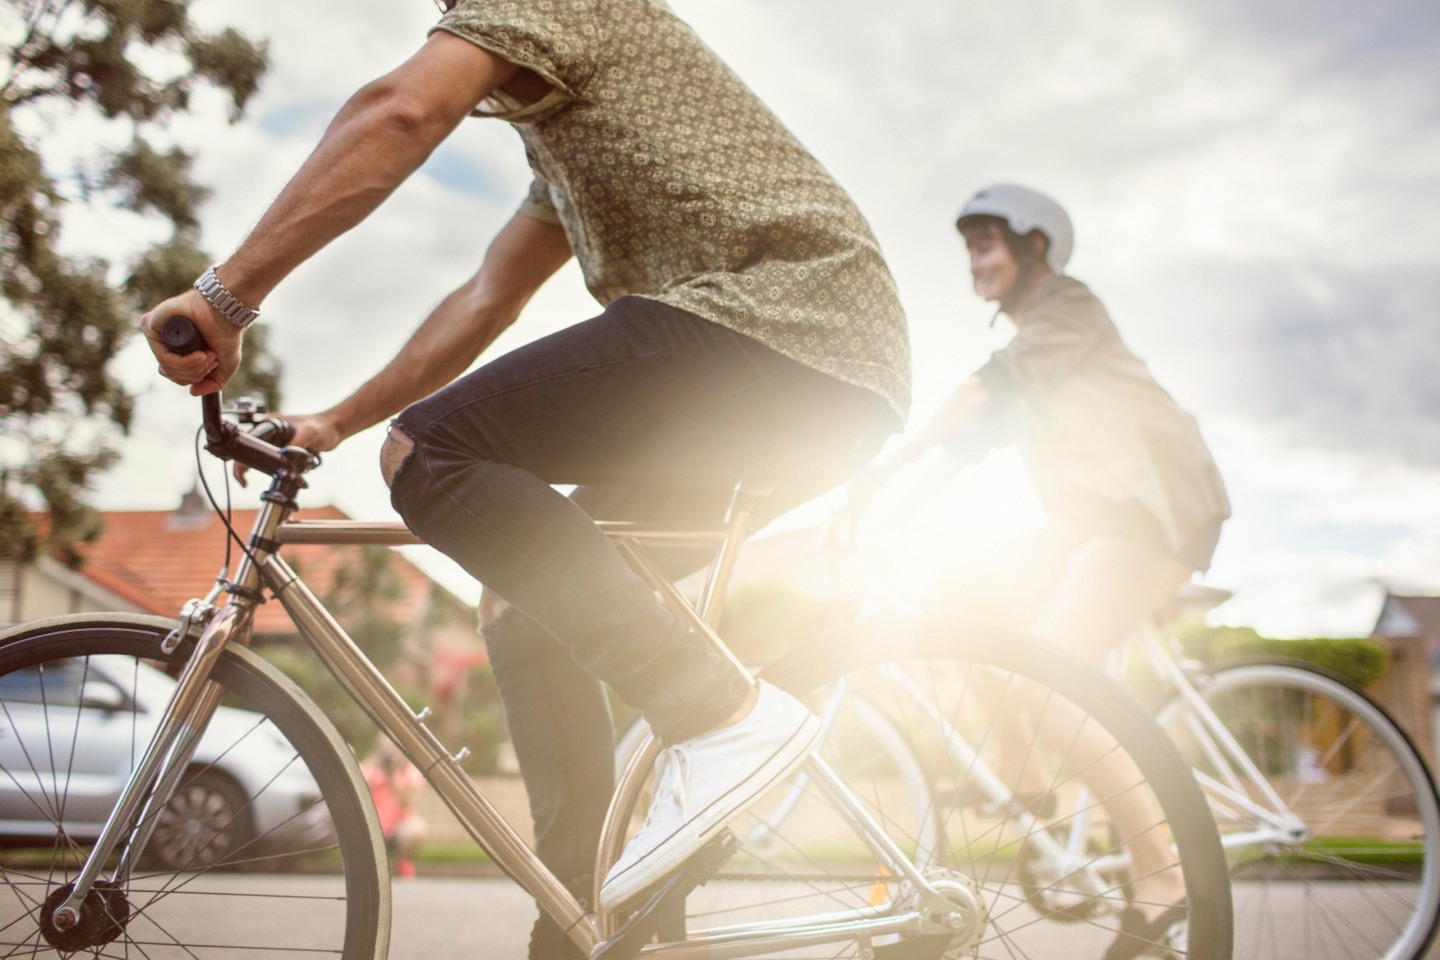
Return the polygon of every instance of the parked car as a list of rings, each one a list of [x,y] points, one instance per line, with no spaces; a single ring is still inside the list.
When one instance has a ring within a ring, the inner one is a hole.
[[[37,666],[0,675],[0,841],[8,845],[52,845],[60,834],[78,841],[96,839],[169,700],[176,682],[157,668],[123,655],[46,663],[43,676]],[[225,862],[240,864],[262,858],[272,842],[284,839],[289,849],[324,849],[333,837],[333,828],[313,778],[280,731],[259,713],[221,706],[199,744],[182,783],[159,815],[144,860],[147,865],[169,870],[194,869]]]

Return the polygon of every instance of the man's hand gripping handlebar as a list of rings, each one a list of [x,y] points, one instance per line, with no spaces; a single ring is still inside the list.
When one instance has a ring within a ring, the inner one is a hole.
[[[298,448],[286,447],[295,434],[293,426],[282,418],[267,417],[247,432],[222,417],[219,393],[202,396],[203,420],[207,450],[219,459],[232,461],[272,476],[279,472],[302,473],[316,462],[314,455]],[[191,321],[182,315],[168,318],[160,327],[160,336],[166,347],[176,354],[188,354],[205,348],[205,342]]]

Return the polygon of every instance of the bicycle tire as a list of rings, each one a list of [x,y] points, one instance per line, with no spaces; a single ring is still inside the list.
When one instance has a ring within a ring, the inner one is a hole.
[[[1386,710],[1357,685],[1311,664],[1279,658],[1248,658],[1216,666],[1200,686],[1200,693],[1308,832],[1288,843],[1244,844],[1241,832],[1255,828],[1257,819],[1216,793],[1216,816],[1223,836],[1229,836],[1236,894],[1236,957],[1258,960],[1378,957],[1384,960],[1419,960],[1434,942],[1440,920],[1440,804],[1431,772],[1411,741]],[[1220,768],[1200,757],[1201,739],[1193,734],[1194,713],[1175,700],[1160,714],[1200,772],[1214,775]],[[1246,792],[1253,802],[1269,804],[1253,785]]]
[[[1153,719],[1103,675],[1038,641],[947,624],[931,626],[906,641],[877,643],[870,637],[830,638],[794,652],[766,669],[764,677],[799,696],[825,690],[844,676],[864,696],[853,698],[883,711],[888,727],[906,736],[906,754],[919,758],[933,784],[962,785],[974,770],[959,768],[930,724],[917,717],[912,701],[890,697],[875,668],[895,662],[957,721],[973,704],[966,699],[980,676],[1032,691],[1044,689],[1055,711],[1078,709],[1086,724],[1108,731],[1139,770],[1140,780],[1125,787],[1152,791],[1165,822],[1148,825],[1174,841],[1189,908],[1189,938],[1157,949],[1164,955],[1220,960],[1230,957],[1229,882],[1214,822],[1187,767]],[[942,841],[928,853],[916,836],[910,797],[885,767],[842,762],[839,771],[852,793],[937,886],[984,920],[956,935],[896,935],[828,944],[804,956],[899,958],[926,960],[963,956],[992,960],[1030,956],[1103,957],[1117,939],[1129,878],[1115,875],[1088,893],[1097,904],[1081,924],[1034,899],[1017,877],[1017,865],[1032,846],[1053,845],[1052,831],[1075,811],[1060,810],[1050,821],[1030,823],[1031,835],[1017,835],[990,811],[939,800],[932,790],[927,817],[937,820]],[[736,927],[778,922],[818,909],[845,912],[899,910],[913,894],[905,881],[864,850],[838,851],[837,837],[820,832],[845,819],[822,792],[805,785],[809,806],[791,819],[796,835],[785,846],[794,856],[758,863],[744,851],[712,881],[691,894],[683,927],[662,932],[662,942],[734,936]],[[647,795],[637,790],[629,801],[623,784],[602,845],[601,875],[620,836],[643,814]],[[743,839],[756,821],[796,787],[793,779],[763,798],[730,828]],[[1050,783],[1056,796],[1073,803],[1077,780],[1060,759]],[[1112,874],[1124,874],[1123,854],[1107,848],[1093,853],[1088,864],[1107,863]],[[601,916],[602,928],[614,929],[624,918]],[[748,880],[751,897],[743,903],[736,899]],[[1061,882],[1046,886],[1046,896],[1060,894]],[[836,757],[846,754],[826,742]]]
[[[381,836],[372,803],[351,752],[329,721],[295,684],[251,650],[233,645],[217,662],[211,678],[225,689],[220,713],[210,724],[185,778],[191,783],[220,782],[248,820],[243,843],[221,830],[229,845],[220,856],[198,855],[186,869],[159,868],[146,856],[121,885],[97,884],[74,940],[58,939],[43,905],[76,876],[121,781],[149,740],[143,713],[110,695],[106,710],[84,705],[86,684],[111,684],[120,691],[163,690],[167,680],[149,665],[180,667],[186,650],[166,656],[159,645],[174,624],[160,618],[117,614],[67,617],[24,625],[0,635],[0,681],[10,694],[0,711],[0,820],[9,834],[0,853],[0,955],[67,956],[74,950],[100,955],[190,958],[249,956],[280,950],[295,956],[337,955],[345,960],[384,959],[389,948],[390,892]]]

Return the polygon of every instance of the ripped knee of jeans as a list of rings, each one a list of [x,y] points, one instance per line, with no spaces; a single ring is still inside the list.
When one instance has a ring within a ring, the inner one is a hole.
[[[483,588],[478,607],[478,616],[479,624],[482,630],[494,623],[509,607],[508,602],[490,588]]]
[[[414,450],[415,442],[398,423],[392,421],[381,449],[380,458],[380,469],[387,486],[393,489],[396,475]]]

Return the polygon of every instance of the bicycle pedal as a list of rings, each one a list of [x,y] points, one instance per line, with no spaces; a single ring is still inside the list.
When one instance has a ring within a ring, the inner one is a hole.
[[[711,839],[682,865],[679,872],[693,880],[692,887],[702,885],[711,880],[740,847],[740,841],[732,831],[726,829]]]
[[[620,929],[592,956],[592,960],[631,960],[664,928],[668,935],[675,933],[678,916],[679,934],[675,939],[683,937],[683,902],[695,888],[709,881],[739,848],[740,842],[733,832],[727,829],[711,839],[698,851],[689,858],[639,907],[635,910]]]

